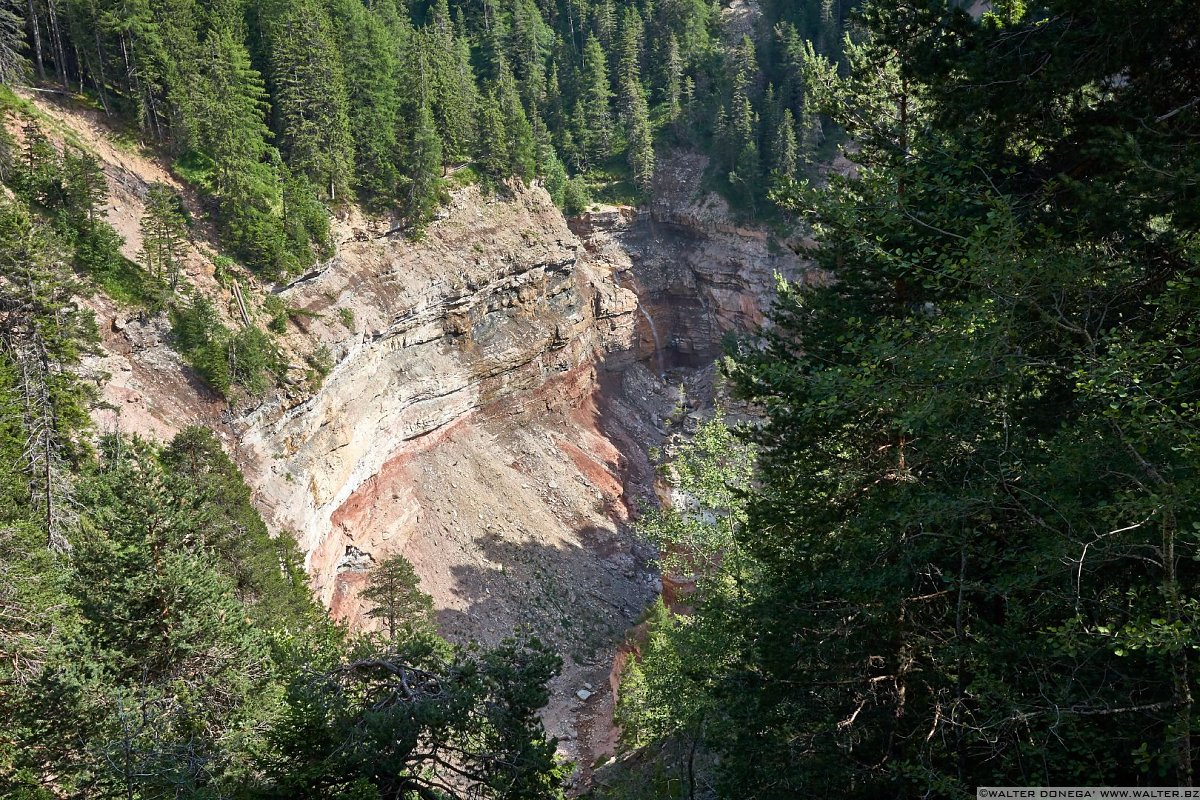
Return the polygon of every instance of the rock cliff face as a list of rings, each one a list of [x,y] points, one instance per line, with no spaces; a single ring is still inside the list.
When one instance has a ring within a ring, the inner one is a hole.
[[[337,615],[363,627],[372,624],[358,596],[373,563],[397,551],[412,561],[435,602],[441,632],[453,639],[493,643],[524,626],[558,647],[566,663],[544,718],[566,753],[585,764],[612,746],[610,670],[614,648],[661,585],[649,566],[653,554],[625,524],[653,501],[654,471],[646,453],[661,442],[684,381],[690,397],[711,392],[711,374],[689,370],[713,358],[723,332],[756,326],[769,303],[775,272],[801,279],[806,265],[791,247],[760,232],[736,229],[694,201],[699,172],[680,170],[662,196],[677,199],[640,214],[629,208],[597,209],[569,226],[540,188],[498,199],[464,188],[420,243],[380,235],[355,214],[334,224],[338,255],[313,273],[274,291],[292,313],[283,344],[296,369],[287,387],[233,409],[206,388],[171,348],[166,318],[132,319],[101,295],[89,300],[101,323],[104,351],[86,366],[105,402],[95,413],[99,427],[166,439],[189,423],[216,429],[253,486],[256,503],[274,530],[295,536],[305,552],[314,592]],[[107,146],[98,148],[110,179],[110,219],[137,220],[148,181],[163,178],[154,163]],[[226,324],[240,324],[229,288],[217,280],[212,255],[202,242],[187,263],[188,282],[229,311]],[[323,348],[334,365],[319,388],[303,385],[303,360]],[[246,286],[251,317],[265,323],[258,306],[268,287]],[[85,127],[66,110],[46,108],[70,127]]]
[[[578,400],[590,391],[590,367],[605,351],[629,346],[635,298],[603,280],[604,269],[581,257],[583,250],[542,191],[528,191],[511,201],[488,200],[469,189],[459,197],[448,218],[433,227],[426,242],[412,246],[377,240],[349,242],[321,272],[279,292],[285,303],[310,315],[303,335],[328,343],[337,363],[319,392],[294,406],[285,399],[264,405],[234,422],[244,455],[256,463],[261,504],[280,528],[294,530],[309,557],[309,568],[322,601],[331,603],[338,566],[354,562],[354,551],[370,553],[383,535],[406,528],[418,510],[410,501],[404,514],[360,514],[366,484],[403,453],[430,446],[423,440],[482,410],[510,405],[549,382],[560,385],[564,401]]]
[[[584,240],[589,251],[614,266],[616,283],[636,290],[646,314],[634,319],[642,355],[657,347],[661,357],[654,360],[665,366],[696,367],[709,363],[720,352],[722,339],[729,332],[751,332],[761,327],[775,293],[776,275],[791,281],[809,282],[822,280],[805,255],[814,242],[796,235],[778,236],[764,229],[736,224],[725,202],[700,187],[708,159],[699,154],[675,153],[666,158],[655,179],[655,202],[638,214],[614,210],[588,213],[571,225]]]
[[[703,158],[679,155],[664,160],[651,209],[597,208],[568,225],[541,188],[521,189],[502,199],[463,188],[420,243],[387,237],[354,211],[334,222],[337,256],[285,288],[261,286],[245,271],[219,273],[211,233],[201,221],[184,267],[189,290],[211,297],[228,326],[245,324],[234,292],[245,296],[250,324],[266,325],[263,297],[272,291],[291,312],[281,343],[294,368],[284,386],[265,397],[232,407],[206,387],[173,350],[167,317],[139,317],[98,294],[86,300],[99,318],[103,347],[81,370],[96,383],[102,402],[93,412],[98,427],[164,440],[192,423],[213,427],[243,470],[272,529],[301,543],[314,590],[335,615],[364,628],[373,624],[358,596],[372,564],[396,552],[411,560],[435,604],[439,629],[452,640],[493,643],[523,627],[556,646],[566,662],[543,719],[587,777],[590,763],[613,747],[611,670],[616,647],[662,584],[649,565],[655,553],[630,532],[629,521],[654,501],[655,472],[646,453],[662,443],[681,402],[688,405],[685,425],[697,422],[714,390],[711,361],[725,332],[758,326],[773,294],[774,274],[807,280],[804,244],[733,225],[724,204],[699,190]],[[133,258],[140,248],[139,221],[150,182],[167,182],[179,188],[197,220],[204,219],[197,199],[150,156],[119,145],[97,113],[66,101],[30,97],[58,132],[69,131],[97,153],[109,182],[107,217],[126,240],[124,251]],[[305,363],[318,354],[334,365],[318,388],[305,378]]]

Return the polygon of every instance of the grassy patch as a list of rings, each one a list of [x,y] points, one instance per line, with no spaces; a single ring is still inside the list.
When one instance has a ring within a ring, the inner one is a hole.
[[[89,152],[94,152],[78,135],[74,130],[52,116],[44,112],[29,100],[20,97],[6,87],[0,86],[0,112],[12,112],[35,121],[42,130],[62,139],[64,143],[72,147]],[[72,101],[87,106],[87,98],[82,95],[71,95]]]
[[[16,95],[11,89],[4,85],[0,85],[0,111],[7,112],[15,112],[32,116],[38,117],[42,116],[39,110],[29,101]]]
[[[638,189],[633,180],[632,172],[626,159],[624,153],[612,157],[601,167],[589,171],[582,176],[587,186],[589,194],[593,202],[616,205],[638,205],[646,200],[644,194]]]
[[[136,264],[128,259],[119,257],[107,261],[103,267],[89,270],[87,274],[100,290],[120,306],[154,309],[162,304],[163,287]]]
[[[481,176],[475,164],[468,164],[456,170],[446,177],[445,182],[445,186],[448,191],[452,191],[481,183]]]
[[[173,172],[183,181],[196,188],[208,193],[213,192],[215,187],[214,176],[216,163],[205,154],[194,150],[190,150],[177,158],[171,165]]]

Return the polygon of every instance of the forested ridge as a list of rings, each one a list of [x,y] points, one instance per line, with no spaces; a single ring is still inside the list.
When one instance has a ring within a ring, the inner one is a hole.
[[[770,182],[797,176],[812,161],[825,135],[797,71],[805,42],[813,39],[827,56],[838,52],[844,5],[832,0],[768,4],[766,40],[722,41],[718,6],[703,0],[619,3],[614,0],[526,0],[510,3],[283,0],[68,2],[33,0],[23,9],[12,8],[0,30],[0,71],[10,82],[30,76],[91,97],[105,113],[128,121],[173,158],[177,172],[211,197],[222,236],[231,253],[271,277],[296,272],[324,253],[327,243],[313,218],[326,206],[358,200],[377,211],[392,211],[416,231],[434,214],[449,179],[542,181],[559,204],[579,211],[593,190],[620,200],[642,195],[650,189],[657,142],[704,146],[714,154],[714,180],[748,209],[765,204]]]

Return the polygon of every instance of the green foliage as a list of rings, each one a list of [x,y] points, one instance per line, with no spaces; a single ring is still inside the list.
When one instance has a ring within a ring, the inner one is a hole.
[[[1198,590],[1197,438],[1191,420],[1199,387],[1195,356],[1199,216],[1191,193],[1197,162],[1195,94],[1166,65],[1192,59],[1197,20],[1181,7],[1134,11],[1118,3],[1049,3],[1035,13],[1007,5],[977,20],[942,3],[866,4],[861,32],[834,62],[835,8],[825,5],[812,25],[825,30],[794,65],[811,114],[818,108],[855,138],[857,171],[816,189],[785,180],[775,199],[813,222],[821,245],[815,258],[838,279],[825,287],[784,286],[765,339],[736,346],[730,371],[740,394],[763,409],[757,470],[743,518],[719,544],[719,566],[707,565],[693,616],[655,627],[670,648],[652,642],[634,674],[625,715],[637,740],[684,735],[699,709],[703,743],[718,755],[718,790],[724,797],[966,797],[979,785],[1122,785],[1191,782],[1194,769],[1194,597]],[[735,91],[723,127],[737,174],[757,122]]]
[[[583,53],[583,73],[581,80],[584,88],[576,105],[573,117],[573,133],[585,165],[603,163],[611,153],[613,138],[612,124],[609,110],[611,93],[606,57],[596,36],[590,36]]]
[[[719,684],[747,642],[730,621],[729,611],[748,599],[747,588],[755,585],[757,565],[747,556],[737,536],[747,521],[747,493],[751,490],[756,451],[717,417],[703,424],[691,439],[676,450],[665,468],[673,492],[670,506],[647,515],[639,527],[661,550],[663,574],[694,586],[687,595],[676,599],[694,608],[692,615],[678,615],[658,599],[647,617],[645,637],[625,665],[615,715],[626,747],[658,746],[666,767],[685,775],[690,792],[695,792],[697,750],[705,739],[717,740],[729,717],[717,698]]]
[[[411,6],[350,0],[262,0],[206,6],[191,0],[74,0],[62,6],[34,2],[24,23],[14,14],[0,14],[0,83],[16,79],[24,63],[15,42],[22,37],[37,77],[86,94],[105,115],[120,119],[175,158],[176,174],[210,197],[224,246],[268,279],[293,274],[320,258],[326,237],[287,216],[302,205],[300,194],[284,199],[293,176],[305,180],[304,194],[336,204],[350,200],[352,191],[372,212],[398,211],[417,233],[443,198],[437,176],[476,161],[494,187],[511,178],[551,177],[556,199],[563,185],[552,151],[571,175],[631,166],[642,195],[650,184],[655,151],[667,140],[710,151],[720,188],[742,195],[767,176],[751,159],[734,166],[748,141],[726,153],[727,141],[712,134],[719,107],[742,109],[742,99],[763,119],[773,113],[760,90],[773,83],[802,132],[809,132],[808,89],[797,66],[806,41],[829,57],[839,57],[843,24],[852,0],[812,0],[763,4],[754,45],[723,43],[719,16],[709,0],[615,3],[611,0],[578,0],[558,5],[522,0],[497,7],[435,0]],[[774,130],[756,131],[754,144],[765,157],[772,145]]]
[[[564,187],[562,205],[563,212],[569,216],[575,216],[584,213],[591,201],[587,186],[581,177],[576,176],[569,179]]]
[[[382,620],[389,638],[393,640],[402,634],[409,638],[417,631],[430,629],[433,609],[432,598],[420,590],[418,576],[412,566],[402,554],[396,553],[372,567],[366,588],[361,592],[361,597],[374,606],[366,613],[370,618]]]
[[[310,0],[291,0],[266,6],[266,45],[269,56],[272,105],[281,146],[290,167],[325,192],[331,201],[348,191],[354,160],[353,142],[350,130],[349,104],[343,67],[335,45],[331,23],[324,5]]]
[[[0,174],[17,196],[30,210],[43,216],[50,225],[57,245],[70,252],[75,267],[119,303],[148,308],[160,308],[163,299],[160,286],[120,253],[122,239],[103,218],[102,207],[106,201],[107,185],[95,156],[69,144],[61,154],[51,143],[35,120],[27,118],[23,127],[24,145],[20,154],[12,142],[0,150]]]
[[[332,370],[334,365],[333,357],[327,346],[322,345],[313,353],[306,357],[308,368],[306,372],[306,382],[310,390],[315,393],[321,386],[325,379]]]
[[[387,797],[435,797],[454,786],[482,798],[561,798],[565,770],[555,762],[553,742],[547,741],[535,712],[547,699],[546,683],[559,669],[560,659],[535,640],[508,642],[482,655],[455,650],[426,635],[395,641],[383,648],[370,639],[353,643],[348,651],[327,648],[294,660],[305,667],[289,676],[285,714],[273,733],[273,750],[278,754],[269,767],[270,783],[258,796],[280,798],[346,796]]]
[[[434,127],[434,119],[429,103],[422,101],[416,107],[409,128],[411,132],[406,142],[404,158],[405,170],[400,182],[400,209],[414,230],[419,232],[431,219],[441,200],[442,182],[441,178],[442,166],[441,141]]]
[[[215,185],[214,179],[216,166],[212,158],[202,152],[194,150],[189,150],[181,155],[172,162],[171,167],[172,172],[188,184],[198,189],[208,192],[213,192]]]
[[[6,7],[0,13],[0,85],[12,86],[27,76],[29,65],[24,55],[24,21],[11,7]]]
[[[102,436],[96,455],[76,471],[70,558],[54,555],[23,491],[4,497],[0,548],[0,644],[6,655],[0,665],[0,792],[13,797],[47,797],[40,787],[52,781],[57,793],[117,797],[325,797],[343,791],[374,796],[466,785],[478,796],[500,798],[556,798],[565,777],[536,715],[560,660],[536,641],[513,642],[483,653],[456,650],[427,630],[387,644],[368,638],[349,640],[310,600],[298,552],[288,539],[272,539],[250,502],[250,491],[211,430],[189,427],[163,449],[136,439]],[[0,415],[0,449],[25,447],[17,414]],[[22,483],[5,463],[0,469],[0,488]],[[12,390],[11,374],[0,368],[0,392]]]
[[[648,106],[639,84],[627,85],[625,90],[629,97],[629,109],[626,121],[629,139],[628,158],[634,181],[642,192],[649,194],[654,176],[655,158],[653,139],[650,123]]]
[[[186,213],[180,196],[163,184],[154,184],[149,189],[140,226],[142,238],[142,261],[146,270],[154,280],[169,283],[172,290],[177,289],[187,234],[187,224]]]
[[[282,220],[286,249],[296,265],[303,266],[311,264],[314,259],[321,260],[331,257],[333,252],[328,211],[317,199],[312,186],[304,176],[283,168],[284,176],[282,191]]]
[[[180,432],[160,454],[160,461],[172,481],[180,483],[179,493],[188,497],[192,525],[196,531],[194,545],[210,555],[222,573],[232,579],[235,593],[241,603],[249,608],[253,619],[263,626],[296,630],[313,621],[314,607],[308,593],[302,555],[291,538],[286,535],[271,537],[251,501],[251,494],[234,462],[226,455],[215,435],[208,428],[190,427]]]
[[[41,147],[12,198],[0,203],[0,654],[0,794],[6,797],[266,797],[325,796],[322,787],[353,787],[377,798],[386,787],[445,787],[447,764],[471,770],[466,778],[480,797],[559,798],[564,776],[536,716],[560,661],[535,641],[484,652],[457,652],[427,629],[406,639],[401,662],[421,670],[419,702],[395,702],[393,673],[372,668],[397,657],[398,648],[367,639],[351,642],[310,598],[301,555],[289,534],[272,537],[254,508],[249,489],[212,430],[187,427],[165,446],[89,431],[88,409],[95,397],[74,369],[98,337],[93,318],[79,308],[70,252],[111,232],[74,193],[57,193],[63,174],[51,151]],[[259,392],[280,365],[272,340],[256,328],[229,331],[208,299],[198,297],[172,309],[180,349],[217,388]],[[328,352],[317,351],[309,362],[323,373],[333,366]],[[328,693],[337,680],[348,680],[349,692]]]
[[[668,508],[649,513],[642,524],[643,532],[657,543],[663,555],[665,570],[695,576],[702,582],[719,579],[721,575],[736,567],[739,559],[735,534],[745,522],[745,495],[751,485],[755,448],[740,439],[720,415],[702,425],[690,439],[678,449],[665,469],[676,498]]]
[[[235,386],[251,396],[262,396],[283,374],[286,367],[278,347],[269,335],[255,326],[233,332],[223,324],[212,301],[204,295],[197,294],[190,301],[178,304],[172,308],[172,323],[176,347],[188,362],[212,388],[231,400]]]
[[[147,798],[181,786],[196,794],[227,792],[248,774],[252,757],[262,742],[262,724],[281,695],[272,686],[274,668],[269,637],[251,624],[251,617],[310,626],[319,617],[301,582],[280,577],[280,560],[249,500],[249,491],[208,430],[188,429],[163,451],[139,441],[104,437],[97,458],[79,473],[74,500],[81,513],[69,559],[47,559],[48,550],[5,536],[3,563],[13,581],[6,609],[42,610],[24,630],[12,629],[30,657],[8,685],[0,748],[0,786],[17,787],[50,770],[60,790]]]
[[[287,323],[289,317],[288,310],[284,302],[278,295],[269,294],[264,297],[263,304],[263,311],[270,317],[266,327],[272,334],[285,334]]]
[[[381,209],[389,204],[395,191],[398,175],[395,153],[397,146],[397,118],[400,90],[396,48],[388,39],[388,31],[383,19],[356,0],[330,3],[331,12],[343,67],[347,96],[347,126],[354,139],[354,159],[353,182],[358,194],[370,208]]]
[[[106,225],[99,225],[76,240],[75,247],[75,261],[80,270],[109,297],[121,305],[157,310],[162,307],[164,300],[163,287],[134,262],[124,257],[120,251],[122,240],[115,230]]]

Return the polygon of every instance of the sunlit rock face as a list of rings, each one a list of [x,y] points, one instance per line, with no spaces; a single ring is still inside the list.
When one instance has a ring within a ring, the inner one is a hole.
[[[397,489],[394,497],[373,497],[371,503],[395,506],[391,513],[365,516],[352,510],[364,505],[363,487],[408,451],[428,447],[424,439],[484,409],[501,409],[548,383],[562,384],[564,402],[591,392],[591,365],[607,351],[631,347],[635,297],[603,280],[608,270],[592,262],[542,190],[529,190],[507,200],[489,200],[469,190],[419,244],[351,240],[323,270],[281,291],[283,301],[306,314],[306,335],[328,342],[337,364],[316,393],[294,405],[285,398],[265,404],[235,422],[244,458],[255,463],[260,504],[278,526],[292,531],[308,555],[308,566],[321,599],[330,603],[338,570],[357,563],[346,548],[366,552],[385,535],[401,540],[420,512],[406,489]]]

